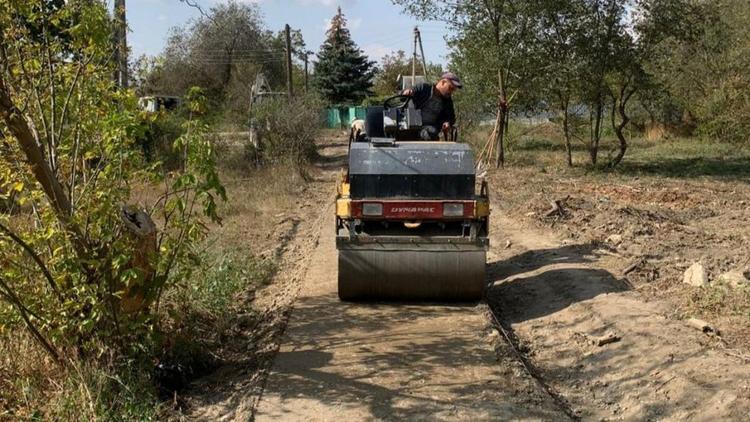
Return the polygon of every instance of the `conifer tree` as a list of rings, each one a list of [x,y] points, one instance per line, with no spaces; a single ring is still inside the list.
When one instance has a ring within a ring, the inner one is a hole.
[[[314,85],[325,99],[331,104],[355,104],[361,102],[370,92],[375,71],[375,62],[370,61],[351,39],[350,31],[346,28],[346,20],[339,6],[337,13],[333,18],[325,41],[321,46],[315,66]]]

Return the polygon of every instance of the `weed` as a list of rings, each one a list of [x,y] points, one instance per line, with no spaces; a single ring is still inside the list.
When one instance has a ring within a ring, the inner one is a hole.
[[[130,361],[118,363],[91,362],[86,363],[68,355],[66,368],[62,369],[51,361],[24,333],[15,333],[12,338],[3,338],[0,342],[0,352],[3,356],[0,363],[0,420],[28,420],[32,421],[53,420],[78,421],[143,421],[156,420],[159,409],[158,400],[147,369]]]
[[[163,395],[181,389],[192,379],[205,373],[218,363],[216,357],[233,325],[237,314],[248,312],[247,305],[254,297],[254,291],[267,283],[275,271],[275,265],[270,261],[262,260],[242,251],[223,249],[215,244],[208,244],[203,252],[194,258],[200,262],[200,269],[195,271],[168,296],[163,299],[164,304],[160,312],[162,320],[161,350],[156,370],[157,381]]]

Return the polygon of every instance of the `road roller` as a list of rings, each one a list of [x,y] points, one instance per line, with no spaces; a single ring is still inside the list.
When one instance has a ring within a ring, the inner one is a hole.
[[[486,284],[485,278],[486,252],[489,246],[488,232],[490,209],[486,182],[477,180],[473,153],[469,145],[458,142],[458,131],[454,128],[436,141],[420,140],[421,116],[408,96],[398,95],[390,98],[381,106],[367,108],[364,131],[350,138],[347,169],[343,171],[337,185],[336,210],[336,245],[338,252],[338,295],[342,301],[476,301],[482,298]]]

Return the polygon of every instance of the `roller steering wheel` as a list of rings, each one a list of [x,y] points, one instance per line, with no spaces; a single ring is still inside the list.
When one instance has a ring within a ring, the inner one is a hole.
[[[389,109],[393,108],[400,109],[405,109],[410,101],[412,101],[413,97],[407,95],[399,94],[394,96],[393,96],[386,99],[383,104],[385,109]]]

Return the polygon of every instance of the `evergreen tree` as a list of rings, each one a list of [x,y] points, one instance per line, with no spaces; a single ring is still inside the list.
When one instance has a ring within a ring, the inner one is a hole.
[[[371,93],[372,81],[375,71],[375,62],[370,61],[356,45],[351,38],[350,33],[346,26],[346,20],[339,6],[337,14],[333,17],[330,28],[327,32],[327,36],[318,53],[313,84],[327,101],[331,104],[355,104],[360,102]]]

